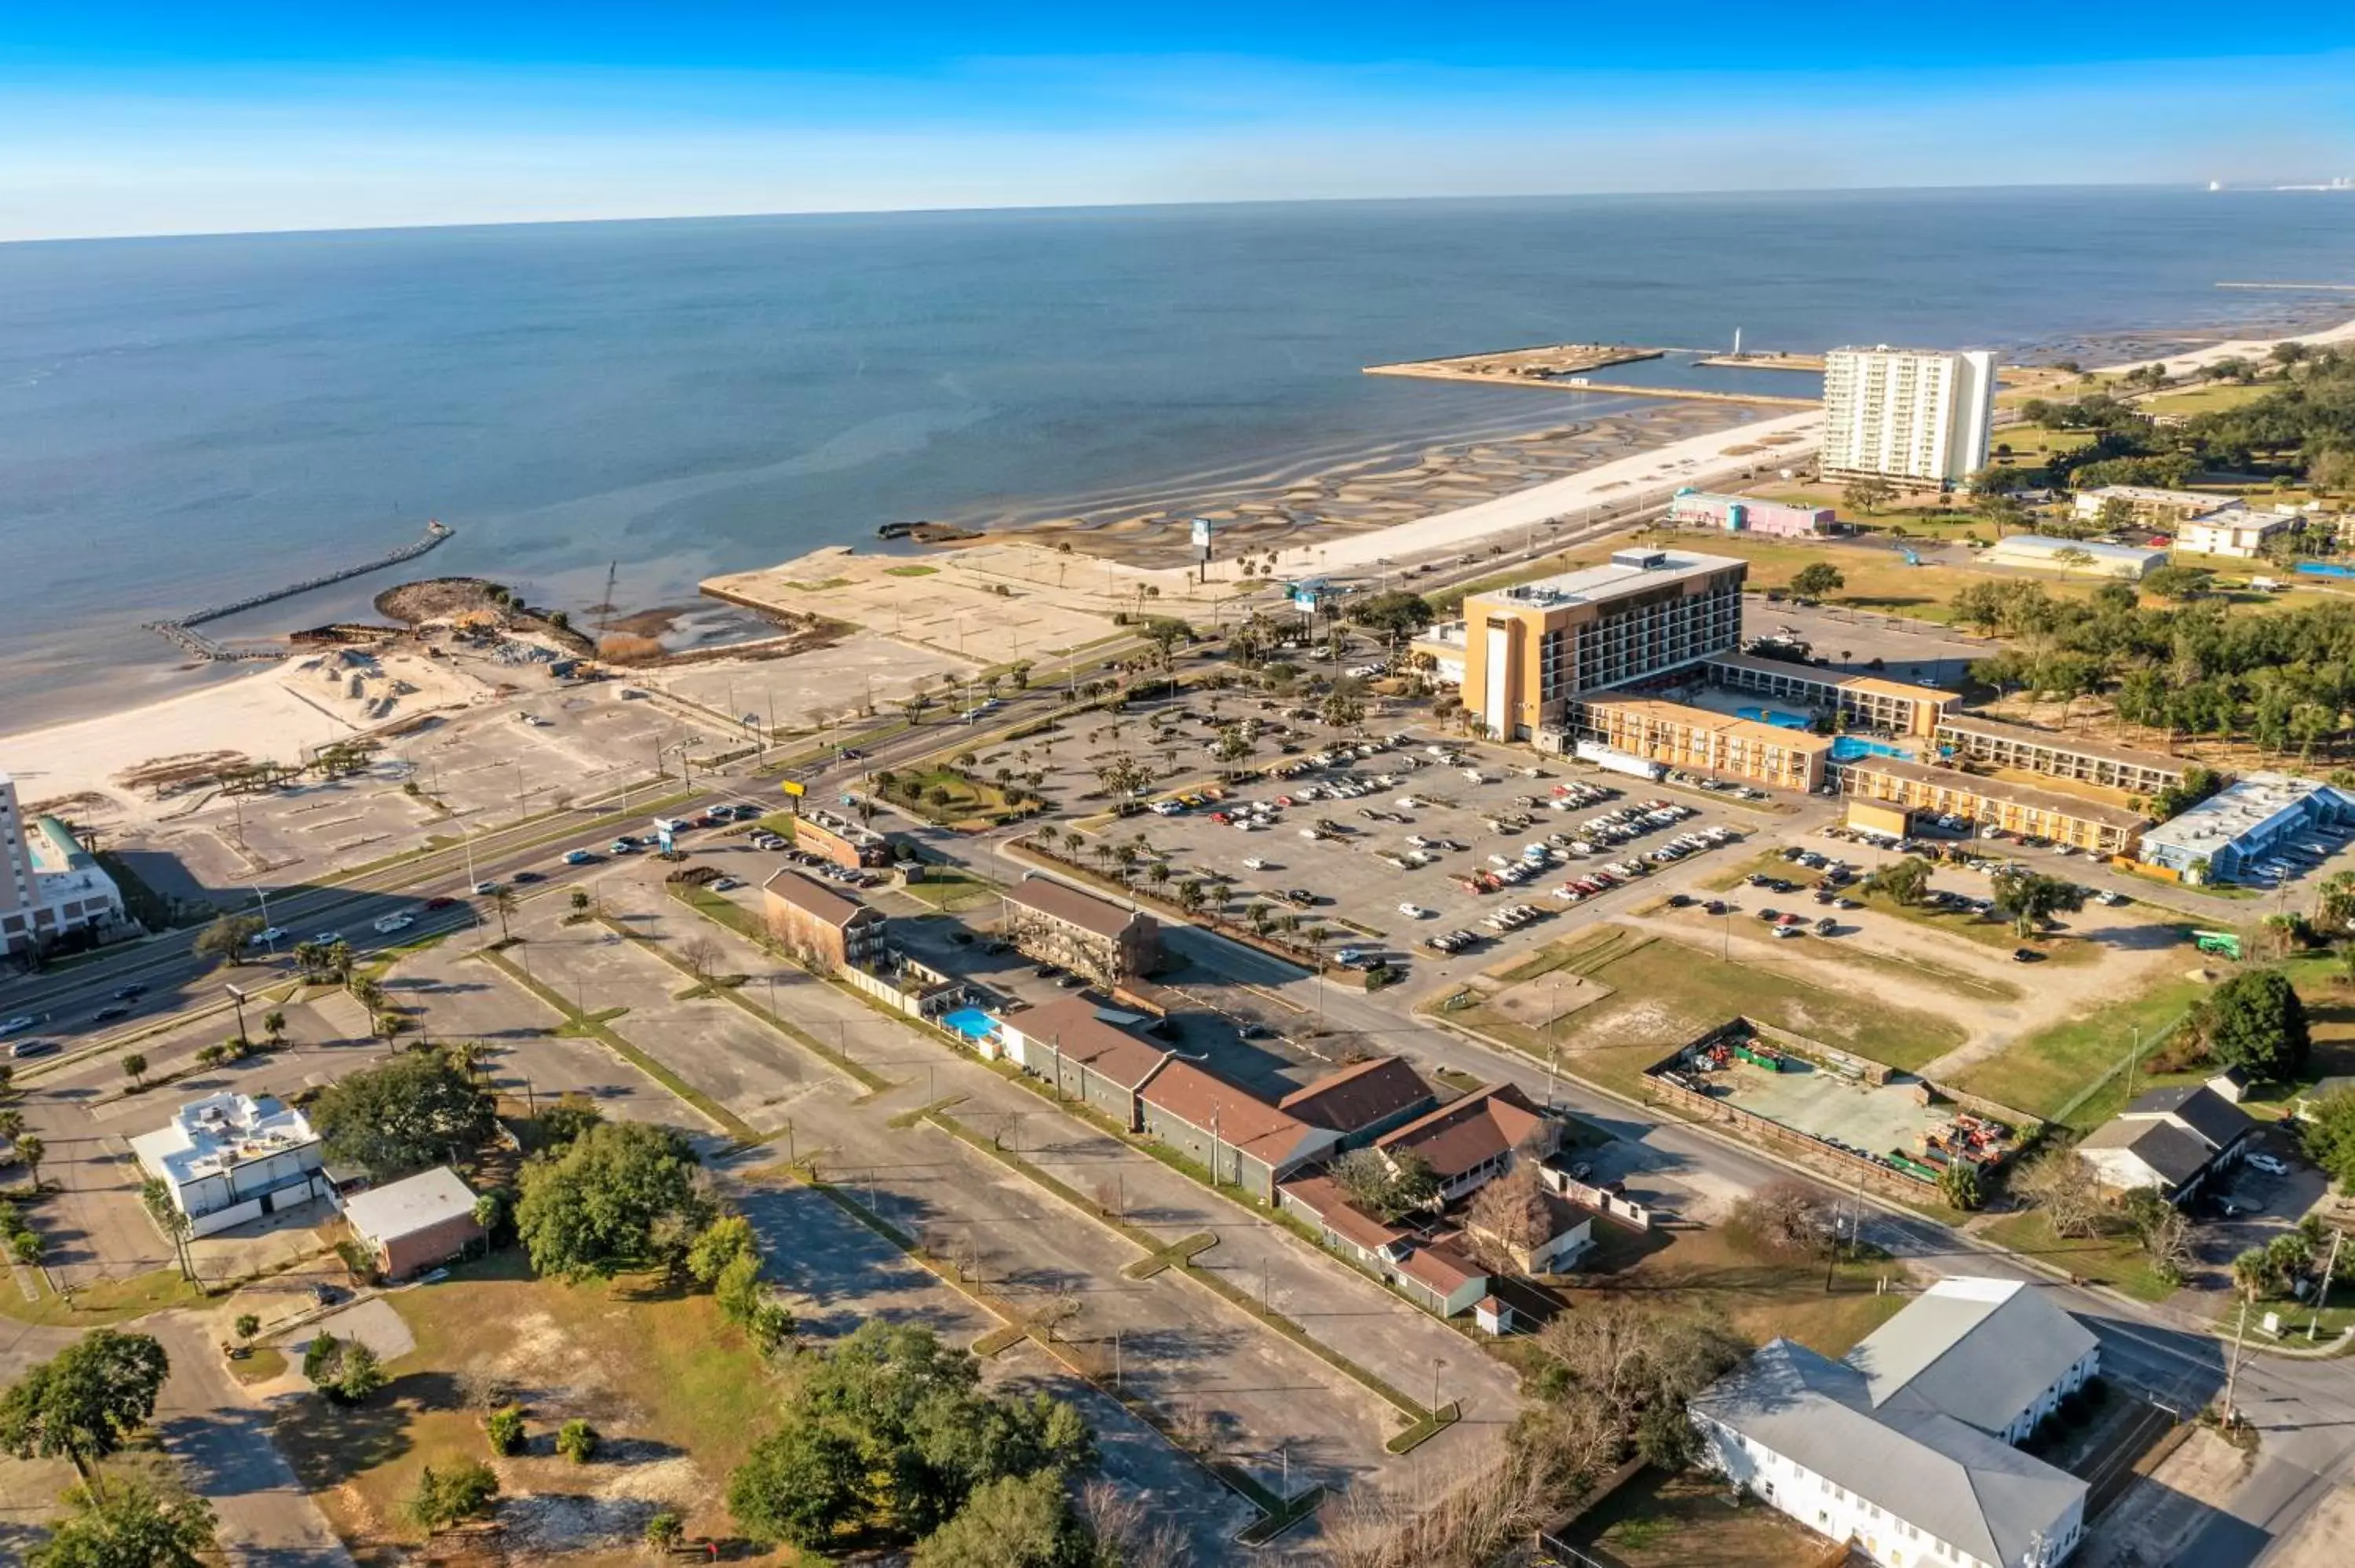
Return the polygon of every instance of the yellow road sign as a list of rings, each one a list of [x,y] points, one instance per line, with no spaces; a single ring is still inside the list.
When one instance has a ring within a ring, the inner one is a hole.
[[[781,783],[781,791],[788,797],[800,798],[805,794],[805,788],[802,783],[793,780],[785,780]]]

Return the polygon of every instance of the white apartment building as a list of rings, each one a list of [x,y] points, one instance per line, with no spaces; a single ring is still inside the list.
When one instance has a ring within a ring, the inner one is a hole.
[[[124,918],[123,901],[114,883],[56,818],[25,819],[12,777],[0,771],[0,953],[14,954],[32,948],[45,938],[88,927],[108,932]]]
[[[1826,428],[1819,467],[1826,478],[1874,477],[1942,486],[1958,485],[1987,461],[1997,376],[1992,353],[1891,349],[1883,346],[1834,349],[1827,356],[1825,382]]]
[[[190,1220],[192,1235],[207,1235],[329,1193],[319,1138],[301,1112],[282,1106],[273,1098],[222,1093],[182,1106],[167,1127],[130,1139],[142,1171],[164,1181],[176,1207]]]
[[[1692,1414],[1714,1467],[1788,1516],[1889,1568],[2051,1568],[2083,1542],[2087,1486],[2082,1479],[2017,1449],[2037,1424],[2099,1370],[2099,1341],[2074,1319],[2019,1281],[1956,1277],[1941,1281],[1837,1362],[1778,1338],[1690,1403]]]
[[[2303,520],[2294,512],[2256,510],[2233,503],[2182,523],[2176,535],[2176,547],[2184,552],[2245,559],[2259,557],[2268,538],[2296,527]]]

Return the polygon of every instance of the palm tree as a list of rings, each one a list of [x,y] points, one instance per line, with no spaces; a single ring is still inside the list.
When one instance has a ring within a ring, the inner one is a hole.
[[[296,943],[292,955],[300,977],[307,981],[313,979],[324,967],[326,950],[319,944],[310,940]]]
[[[273,1049],[282,1044],[286,1025],[286,1018],[282,1011],[272,1010],[264,1014],[261,1022],[265,1038]]]
[[[144,1088],[144,1075],[149,1064],[144,1054],[134,1052],[125,1054],[121,1060],[120,1065],[125,1075],[131,1079],[134,1089]]]
[[[365,977],[357,977],[350,980],[347,987],[348,993],[366,1009],[372,1013],[380,1010],[384,1001],[384,993],[380,984]]]
[[[40,1187],[38,1170],[46,1151],[43,1140],[37,1136],[28,1135],[15,1140],[15,1152],[27,1168],[29,1181],[35,1192],[38,1192]]]
[[[4,1139],[12,1144],[23,1135],[26,1125],[24,1115],[20,1110],[12,1107],[0,1111],[0,1139]]]
[[[508,922],[509,916],[517,907],[517,900],[511,889],[501,885],[491,896],[491,904],[500,921],[503,944],[510,940]]]

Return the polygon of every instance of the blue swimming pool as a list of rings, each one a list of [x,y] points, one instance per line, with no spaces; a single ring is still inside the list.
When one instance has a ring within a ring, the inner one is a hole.
[[[1829,756],[1832,760],[1841,762],[1852,761],[1870,757],[1885,757],[1912,760],[1916,754],[1911,749],[1891,744],[1870,740],[1851,736],[1839,736],[1833,739]]]
[[[1755,705],[1737,707],[1735,711],[1738,717],[1754,722],[1762,722],[1785,728],[1804,730],[1809,727],[1809,721],[1805,717],[1785,712]]]
[[[943,1026],[957,1033],[973,1042],[979,1042],[994,1036],[998,1027],[997,1021],[978,1008],[965,1007],[944,1015],[941,1021]]]

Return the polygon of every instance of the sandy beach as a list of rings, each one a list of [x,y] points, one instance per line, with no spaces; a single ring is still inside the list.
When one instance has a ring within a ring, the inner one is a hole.
[[[2203,367],[2226,358],[2238,357],[2264,361],[2276,343],[2294,342],[2314,348],[2355,344],[2355,319],[2307,334],[2218,342],[2185,353],[2094,367],[2097,374],[2123,374],[2148,365],[2159,365],[2179,372]]]

